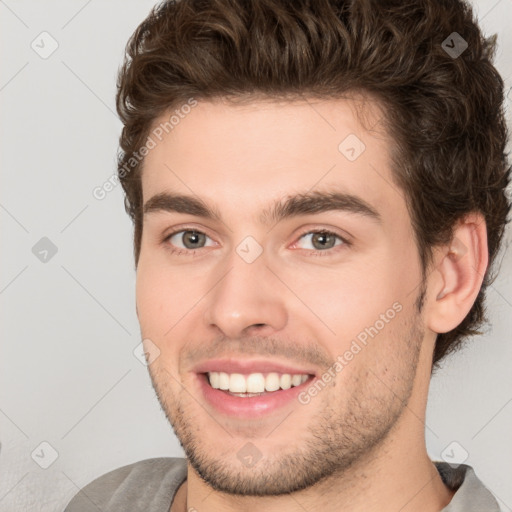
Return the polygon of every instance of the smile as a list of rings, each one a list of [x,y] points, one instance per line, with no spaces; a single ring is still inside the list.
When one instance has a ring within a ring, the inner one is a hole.
[[[298,403],[298,395],[304,389],[316,378],[312,374],[281,374],[273,372],[267,374],[261,373],[255,373],[247,374],[219,372],[196,373],[201,393],[206,403],[217,413],[239,419],[255,419],[283,408],[287,405]]]

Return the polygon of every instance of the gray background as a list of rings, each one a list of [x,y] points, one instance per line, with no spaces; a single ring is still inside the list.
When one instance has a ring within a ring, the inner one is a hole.
[[[120,185],[99,201],[91,193],[115,172],[115,158],[121,125],[114,112],[115,78],[128,37],[147,14],[155,1],[0,1],[0,31],[2,54],[0,70],[1,134],[1,159],[0,220],[2,224],[2,261],[0,279],[1,344],[0,373],[0,511],[60,511],[79,488],[97,476],[119,466],[150,457],[184,455],[154,395],[147,370],[133,352],[141,340],[136,316],[131,224],[124,210]],[[432,381],[425,433],[430,457],[440,460],[444,452],[464,457],[499,500],[503,511],[512,511],[512,345],[509,338],[512,327],[512,253],[504,250],[501,275],[487,294],[492,327],[446,363]],[[512,118],[512,0],[477,0],[474,5],[485,33],[498,32],[500,44],[496,63],[509,91],[507,104],[509,125]],[[50,51],[53,39],[59,46],[47,59],[39,56]],[[53,255],[48,242],[46,236],[58,251]],[[506,243],[512,239],[510,228]]]

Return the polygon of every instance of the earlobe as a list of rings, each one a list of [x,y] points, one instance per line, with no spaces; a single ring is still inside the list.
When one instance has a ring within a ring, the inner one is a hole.
[[[433,287],[428,316],[428,325],[431,330],[438,333],[448,332],[458,326],[470,310],[477,297],[481,287],[488,263],[487,231],[485,221],[481,214],[474,213],[467,216],[456,226],[451,244],[447,247],[443,248],[439,257],[439,262],[429,281]]]

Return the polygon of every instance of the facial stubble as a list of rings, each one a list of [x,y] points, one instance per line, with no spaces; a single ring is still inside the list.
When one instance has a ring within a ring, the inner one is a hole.
[[[247,467],[242,464],[232,446],[240,444],[239,432],[231,435],[226,431],[223,445],[204,442],[204,433],[210,423],[218,428],[215,421],[183,385],[177,393],[171,389],[170,382],[175,380],[166,369],[153,365],[149,367],[151,379],[159,401],[193,469],[210,486],[217,491],[240,496],[277,496],[305,489],[313,485],[344,477],[354,465],[370,458],[387,437],[403,413],[413,390],[424,333],[420,317],[421,299],[416,302],[415,314],[398,334],[400,339],[388,340],[380,339],[373,342],[384,343],[401,352],[389,356],[399,363],[393,368],[395,377],[392,386],[383,382],[379,369],[367,367],[353,374],[353,379],[322,393],[312,403],[321,403],[322,407],[304,427],[305,435],[294,445],[284,435],[281,451],[273,449],[265,453],[265,438],[252,440],[263,456],[254,466]],[[297,422],[303,406],[297,403],[297,407],[278,430],[282,436],[288,420]],[[327,399],[327,393],[335,393],[348,397],[343,400]],[[199,409],[204,418],[195,418],[191,408]],[[388,371],[383,365],[381,372]]]

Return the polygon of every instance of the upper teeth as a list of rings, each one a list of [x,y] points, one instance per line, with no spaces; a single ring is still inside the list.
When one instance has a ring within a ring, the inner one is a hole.
[[[211,386],[216,389],[226,390],[235,393],[261,393],[266,391],[270,392],[280,389],[286,390],[293,386],[297,386],[306,381],[310,375],[306,374],[287,374],[269,373],[265,376],[261,373],[254,373],[247,375],[236,373],[230,374],[223,372],[208,372],[209,381]]]

